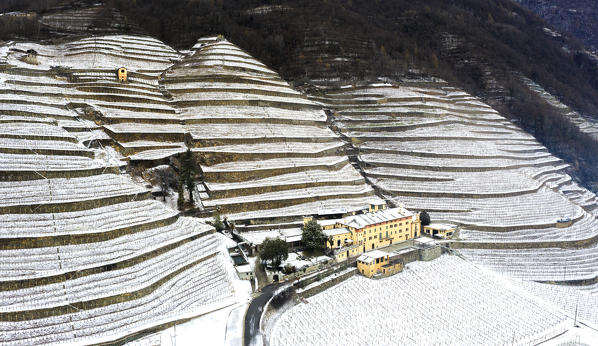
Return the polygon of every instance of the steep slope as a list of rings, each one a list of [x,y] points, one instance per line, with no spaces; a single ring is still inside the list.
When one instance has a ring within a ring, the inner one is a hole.
[[[188,46],[191,33],[222,33],[296,85],[313,82],[319,84],[359,80],[374,80],[382,75],[391,79],[411,73],[422,73],[440,77],[482,99],[507,117],[520,120],[521,126],[557,155],[571,163],[586,187],[598,181],[595,156],[598,142],[580,133],[567,117],[534,98],[535,94],[518,76],[523,74],[583,116],[595,118],[598,113],[598,66],[580,43],[564,35],[559,36],[547,29],[544,21],[511,0],[407,1],[371,1],[357,0],[307,1],[298,6],[293,1],[282,1],[267,5],[255,0],[211,2],[180,2],[165,10],[163,1],[136,3],[118,0],[116,4],[123,14],[144,18],[143,28],[166,41],[184,47]]]
[[[563,32],[571,33],[582,41],[589,47],[595,51],[598,47],[598,6],[594,1],[588,0],[513,0],[528,8],[544,19],[555,28]]]
[[[102,109],[135,108],[130,100],[115,104],[116,97],[93,91],[107,74],[113,76],[115,64],[134,66],[140,58],[131,52],[104,52],[100,49],[88,51],[83,40],[71,45],[57,47],[28,44],[15,44],[2,50],[8,63],[0,66],[0,189],[3,197],[0,201],[0,343],[9,344],[94,343],[113,340],[180,319],[192,317],[235,303],[234,273],[227,258],[221,252],[220,239],[211,227],[192,218],[182,217],[175,211],[152,199],[148,189],[121,172],[127,165],[116,151],[102,145],[109,139],[94,122],[77,111],[91,107]],[[39,50],[39,65],[29,65],[19,61],[21,45]],[[72,70],[49,68],[56,62],[71,66]],[[144,85],[133,80],[124,94]],[[95,140],[97,149],[86,146]],[[139,66],[150,66],[146,58]]]
[[[199,40],[193,53],[165,72],[161,84],[172,97],[171,105],[177,109],[188,133],[188,144],[199,161],[205,184],[205,193],[201,203],[208,208],[215,208],[232,220],[249,219],[295,219],[306,214],[337,214],[341,211],[361,210],[371,201],[380,201],[356,170],[348,163],[341,140],[326,126],[326,116],[321,108],[294,90],[274,72],[228,41],[212,38]]]
[[[33,93],[47,97],[58,97],[80,116],[88,120],[84,124],[64,126],[78,126],[82,129],[77,135],[87,143],[94,140],[105,141],[114,140],[117,149],[134,161],[160,160],[181,152],[184,145],[184,130],[168,100],[159,88],[158,78],[161,73],[179,59],[178,53],[158,40],[147,37],[120,35],[111,35],[85,38],[58,45],[44,45],[28,43],[12,43],[9,48],[8,63],[32,70],[50,70],[62,77],[60,81],[44,76],[23,77],[13,82],[15,91],[26,95]],[[19,60],[27,49],[35,49],[38,53],[38,65],[28,64]],[[126,67],[128,71],[128,80],[126,84],[118,82],[115,71],[120,67]]]
[[[479,100],[438,80],[406,81],[396,84],[382,84],[326,90],[325,97],[313,97],[335,109],[333,125],[353,143],[355,158],[372,184],[388,198],[411,209],[430,211],[433,220],[458,223],[461,227],[455,247],[463,248],[462,253],[476,261],[525,279],[545,281],[560,281],[590,284],[598,280],[598,268],[591,260],[597,253],[594,245],[598,239],[598,197],[576,184],[567,173],[569,166],[551,154],[534,139]],[[564,227],[557,226],[557,219],[570,219],[572,224]],[[543,255],[547,261],[537,261]],[[568,275],[562,276],[565,267]]]

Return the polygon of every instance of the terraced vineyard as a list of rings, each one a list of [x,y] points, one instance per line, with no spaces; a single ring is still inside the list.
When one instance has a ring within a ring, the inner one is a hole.
[[[206,208],[216,208],[227,215],[230,220],[261,219],[268,221],[275,219],[294,219],[313,212],[337,214],[341,210],[360,210],[371,201],[379,201],[360,174],[349,164],[339,137],[327,127],[325,114],[321,108],[294,90],[275,73],[229,42],[213,38],[200,40],[194,48],[194,53],[167,70],[162,81],[164,88],[172,97],[172,106],[176,108],[188,132],[188,143],[200,163],[205,183],[202,202]]]
[[[112,35],[85,38],[53,45],[9,42],[0,48],[0,191],[0,338],[0,343],[42,344],[66,342],[89,343],[114,340],[142,330],[206,312],[236,302],[235,273],[220,253],[220,241],[210,226],[184,216],[153,199],[147,184],[125,172],[177,162],[178,155],[190,148],[199,167],[196,206],[206,214],[217,210],[239,224],[256,223],[245,230],[298,222],[306,214],[335,215],[364,208],[369,202],[381,203],[379,195],[411,209],[430,211],[433,219],[460,223],[459,241],[454,244],[468,258],[514,276],[530,280],[591,284],[598,280],[595,263],[598,218],[597,197],[576,184],[566,172],[569,167],[526,134],[478,100],[441,82],[406,82],[400,85],[378,85],[327,90],[327,96],[311,100],[294,90],[274,72],[231,43],[217,37],[201,38],[189,52],[181,53],[150,37]],[[116,68],[128,68],[128,82],[117,82]],[[555,227],[556,219],[571,219],[569,227]],[[37,51],[37,62],[25,59],[29,49]],[[347,157],[345,139],[352,144],[353,155]],[[322,104],[336,111],[329,120]],[[587,291],[594,294],[596,285],[587,285]]]
[[[333,213],[364,208],[371,201],[381,201],[344,155],[344,143],[326,126],[326,116],[320,107],[289,87],[279,76],[232,44],[215,38],[202,39],[184,56],[151,37],[112,35],[80,39],[55,45],[10,42],[0,49],[0,189],[4,196],[0,202],[0,342],[40,344],[59,342],[86,343],[113,340],[152,327],[235,303],[238,298],[234,288],[235,274],[220,253],[220,242],[212,228],[192,218],[183,217],[153,198],[146,184],[124,172],[128,169],[168,163],[189,146],[200,165],[199,206],[204,209],[218,209],[231,219],[294,220],[307,213]],[[117,81],[116,68],[127,67],[128,79],[125,84]],[[24,59],[31,48],[37,52],[36,61]]]
[[[152,147],[131,144],[127,124],[140,119],[149,123],[147,128],[128,125],[136,131],[146,131],[158,141],[171,138],[160,134],[170,131],[170,123],[161,120],[176,114],[158,90],[157,75],[179,54],[155,40],[139,37],[113,36],[100,39],[81,40],[59,46],[43,46],[31,44],[12,44],[2,57],[8,64],[0,65],[0,191],[4,197],[0,201],[0,344],[92,343],[115,340],[142,330],[204,313],[235,303],[237,299],[233,283],[236,278],[228,260],[221,252],[221,241],[212,228],[193,218],[179,216],[178,212],[151,198],[150,190],[123,172],[127,164],[120,153],[104,144],[112,143],[118,149]],[[131,66],[138,68],[125,87],[114,81],[114,66]],[[19,60],[23,49],[38,49],[38,65],[29,65]],[[152,116],[160,120],[153,123],[146,120]],[[55,64],[72,68],[49,68]],[[113,143],[109,135],[122,141]]]
[[[350,86],[335,90],[328,89],[325,97],[313,97],[334,110],[333,126],[353,144],[355,161],[361,166],[368,180],[387,198],[412,209],[430,211],[433,220],[453,222],[462,226],[455,244],[468,258],[523,279],[589,284],[598,280],[598,269],[592,262],[597,253],[594,245],[598,236],[598,199],[595,195],[575,183],[567,173],[568,165],[552,155],[531,136],[522,131],[479,100],[440,81],[407,81],[396,85],[382,84],[359,87]],[[573,224],[560,229],[555,223],[560,219],[570,219]]]

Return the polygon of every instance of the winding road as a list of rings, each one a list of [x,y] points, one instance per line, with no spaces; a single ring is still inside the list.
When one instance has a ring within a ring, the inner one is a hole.
[[[260,322],[264,307],[274,294],[278,288],[284,284],[278,283],[265,286],[262,290],[262,294],[255,298],[248,307],[245,318],[243,345],[246,346],[262,346],[262,336],[260,332]]]

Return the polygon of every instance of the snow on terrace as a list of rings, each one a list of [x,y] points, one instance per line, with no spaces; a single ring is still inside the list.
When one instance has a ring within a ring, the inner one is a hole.
[[[522,280],[531,281],[564,282],[574,280],[595,280],[598,269],[598,247],[594,245],[590,247],[578,249],[553,248],[516,249],[512,250],[502,249],[493,249],[482,251],[475,249],[459,249],[458,251],[469,259],[494,271]]]
[[[424,170],[468,171],[487,170],[501,170],[533,166],[556,165],[563,161],[547,153],[542,157],[536,158],[534,157],[526,159],[522,158],[518,159],[488,158],[474,158],[470,159],[460,158],[430,157],[421,157],[408,155],[394,154],[376,154],[362,154],[359,158],[363,161],[375,165],[384,165],[388,164],[395,167],[416,168]]]
[[[68,132],[61,128],[53,125],[38,123],[8,123],[2,125],[0,128],[0,137],[11,138],[20,138],[43,139],[47,138],[49,139],[60,140],[73,141],[72,137]]]
[[[364,184],[343,186],[344,185],[333,186],[310,187],[257,194],[245,196],[241,196],[226,198],[212,199],[204,201],[204,205],[209,206],[219,206],[223,207],[230,206],[239,206],[246,210],[259,209],[256,207],[250,207],[251,203],[278,201],[290,201],[306,199],[332,199],[341,197],[357,197],[372,194],[373,190],[370,186]]]
[[[285,142],[259,143],[240,145],[224,145],[208,147],[202,147],[190,149],[194,152],[211,153],[242,153],[247,154],[256,153],[265,154],[292,153],[297,154],[316,155],[323,152],[336,151],[340,151],[344,145],[341,141],[336,141],[334,142],[324,142],[320,143],[306,142]]]
[[[43,150],[49,150],[67,153],[80,153],[83,155],[86,153],[90,153],[91,151],[80,144],[68,141],[52,140],[38,140],[15,138],[0,138],[0,148],[13,149],[21,149],[26,150],[32,153]],[[19,118],[10,115],[7,119],[19,120]]]
[[[316,139],[323,140],[328,140],[332,141],[338,138],[329,128],[322,126],[313,126],[259,123],[229,124],[210,124],[188,125],[187,127],[191,134],[192,138],[196,140],[221,138],[228,139],[238,138],[242,139],[261,138],[266,139],[287,138],[291,141],[294,139],[309,139],[314,142]]]
[[[492,141],[476,141],[475,145],[472,145],[471,141],[446,139],[444,140],[430,139],[426,141],[396,142],[391,140],[385,141],[383,147],[376,141],[365,141],[359,145],[360,150],[366,152],[370,150],[383,153],[386,152],[396,152],[402,154],[418,156],[439,157],[472,158],[507,158],[514,159],[537,158],[547,156],[548,151],[545,147],[533,142],[520,144],[516,142],[507,141],[503,144]]]
[[[532,232],[528,229],[500,232],[487,232],[465,229],[460,230],[459,238],[468,241],[477,241],[499,243],[504,242],[508,243],[517,242],[534,242],[549,241],[572,240],[578,239],[579,240],[587,239],[598,235],[598,220],[590,214],[583,214],[582,218],[578,220],[564,232],[562,228],[552,227],[545,228]]]
[[[172,77],[180,77],[186,75],[185,68],[189,68],[200,69],[201,73],[227,74],[228,69],[236,70],[237,76],[252,75],[260,75],[263,77],[278,79],[276,73],[266,67],[261,63],[251,57],[234,45],[226,41],[220,41],[208,44],[196,51],[196,53],[182,62],[180,66],[183,69],[177,69],[169,72]],[[211,53],[212,48],[219,48],[222,50]]]
[[[67,178],[43,179],[15,182],[0,182],[0,194],[3,198],[0,202],[0,208],[20,205],[27,206],[41,204],[74,202],[126,195],[131,197],[148,192],[147,190],[135,184],[127,177],[120,175],[108,174],[77,178]]]
[[[17,171],[37,171],[41,172],[58,171],[72,171],[97,169],[106,167],[105,163],[101,161],[82,156],[74,156],[70,155],[64,156],[56,155],[26,154],[10,154],[0,153],[0,166],[3,170],[16,172]]]
[[[132,258],[143,253],[141,245],[153,251],[158,243],[168,245],[164,238],[171,232],[174,240],[178,239],[182,231],[189,231],[184,219],[180,219],[169,228],[158,228],[154,230],[162,234],[149,234],[146,240],[126,239],[131,241],[131,248],[126,251],[116,246],[108,247],[106,243],[86,244],[86,246],[95,245],[100,251],[92,251],[85,255],[68,246],[44,249],[47,251],[20,250],[2,251],[3,262],[0,269],[3,275],[3,281],[28,279],[49,276],[62,272],[85,269],[112,263],[117,259]],[[129,291],[136,286],[146,286],[164,276],[191,263],[216,252],[219,243],[214,234],[208,234],[195,241],[188,242],[180,246],[176,251],[166,252],[156,256],[146,253],[147,259],[140,263],[133,261],[131,266],[122,265],[121,271],[114,273],[109,272],[87,275],[81,275],[66,283],[68,296],[66,298],[72,301],[84,301],[105,296],[112,296]],[[65,282],[43,286],[37,286],[0,293],[0,312],[39,309],[41,304],[59,306],[65,303],[64,291],[55,290]],[[49,251],[60,251],[60,256]],[[113,257],[109,257],[110,252],[114,252]],[[27,260],[27,256],[36,258]]]
[[[106,68],[115,69],[115,66],[126,66],[130,70],[162,70],[173,64],[171,59],[178,59],[179,55],[171,48],[157,40],[144,37],[124,35],[109,35],[83,39],[60,45],[43,45],[35,43],[25,42],[12,44],[11,48],[23,50],[33,49],[38,52],[38,65],[31,65],[20,61],[17,53],[10,53],[7,60],[9,64],[21,67],[46,70],[53,66],[71,67],[75,69]]]
[[[341,156],[343,143],[325,124],[326,116],[322,109],[293,90],[274,73],[235,46],[225,41],[208,40],[191,55],[167,71],[161,83],[170,92],[188,131],[195,142],[193,152],[199,154],[210,198],[203,201],[204,205],[227,207],[227,214],[261,217],[281,216],[282,210],[290,211],[294,217],[293,204],[302,205],[298,210],[317,199],[322,199],[321,203],[312,204],[319,209],[334,209],[338,200],[350,200],[373,195],[373,192],[348,164],[347,157]]]
[[[528,141],[530,142],[535,141],[532,136],[524,134],[520,131],[516,132],[509,129],[485,129],[473,124],[462,124],[454,123],[452,124],[440,125],[434,128],[430,127],[421,127],[419,128],[395,131],[379,131],[375,132],[369,131],[347,131],[346,135],[352,137],[359,138],[368,137],[389,139],[393,139],[397,141],[420,140],[427,138],[473,140],[507,140],[524,142]],[[442,129],[441,132],[434,133],[436,129]]]
[[[573,286],[551,285],[525,281],[516,281],[515,284],[554,304],[562,309],[568,314],[570,318],[575,318],[576,312],[578,320],[590,325],[595,329],[598,328],[598,309],[595,308],[598,306],[598,296],[589,294],[579,287]]]
[[[314,167],[328,167],[348,162],[347,157],[343,156],[334,156],[330,157],[313,158],[311,157],[303,158],[284,158],[253,161],[239,161],[227,162],[210,166],[202,166],[202,170],[206,173],[217,172],[254,171],[259,170],[266,170],[305,167],[303,168]]]
[[[64,235],[67,234],[83,234],[116,230],[139,225],[171,219],[179,214],[175,211],[164,207],[160,202],[153,200],[137,200],[129,202],[114,204],[103,207],[79,211],[56,213],[22,214],[6,214],[0,215],[0,237],[9,238]]]
[[[218,245],[210,235],[199,236],[211,228],[192,219],[177,217],[177,213],[148,198],[149,192],[136,184],[127,175],[100,174],[79,178],[59,178],[0,183],[0,190],[6,197],[0,207],[0,237],[7,240],[0,252],[3,290],[0,294],[1,313],[19,315],[19,322],[0,321],[0,344],[96,343],[102,339],[111,340],[179,318],[196,316],[235,302],[231,279],[232,267],[215,253]],[[89,121],[65,121],[77,114],[51,105],[65,102],[58,91],[63,82],[43,78],[52,94],[43,96],[44,90],[38,86],[13,88],[13,98],[24,104],[9,104],[4,111],[8,126],[0,126],[0,141],[6,143],[16,136],[15,141],[3,148],[0,142],[0,152],[17,149],[26,154],[12,155],[34,164],[34,159],[47,158],[50,164],[65,165],[65,176],[74,171],[72,165],[96,157],[93,164],[105,169],[112,161],[102,159],[113,155],[110,149],[86,150],[73,135],[60,127],[77,130],[89,127]],[[15,117],[30,114],[38,117],[36,122],[14,124]],[[52,285],[52,275],[60,275],[70,270],[68,280]],[[58,122],[45,118],[43,106],[55,111],[50,116],[57,118]],[[27,279],[28,285],[16,287],[11,280]],[[14,70],[11,80],[19,79],[20,70]],[[56,155],[68,150],[80,155]],[[27,149],[39,150],[44,156],[36,155]],[[109,304],[93,305],[107,298]],[[35,244],[30,243],[35,236],[42,236]],[[201,262],[197,257],[214,256]],[[40,98],[48,105],[36,105]],[[107,271],[102,266],[115,267]],[[30,92],[34,95],[20,95]]]
[[[532,229],[542,225],[546,228],[553,227],[557,219],[564,218],[578,219],[587,213],[579,206],[569,202],[565,196],[546,188],[542,188],[535,193],[496,198],[479,198],[437,197],[433,198],[405,196],[397,197],[395,201],[402,203],[409,209],[424,210],[433,210],[434,218],[448,220],[466,225],[466,229],[487,228],[497,228],[497,230],[515,227],[528,230],[532,238],[536,232],[539,236],[540,231]],[[562,238],[566,239],[570,235],[566,227],[560,233]],[[487,237],[492,240],[492,232]],[[450,210],[460,210],[452,212]]]
[[[205,261],[192,269],[176,275],[170,280],[149,293],[134,301],[127,301],[89,310],[83,310],[67,315],[61,315],[38,319],[34,321],[14,322],[5,322],[0,324],[0,341],[12,343],[43,344],[55,343],[66,344],[76,344],[111,340],[129,335],[154,325],[159,325],[179,318],[196,316],[231,304],[232,288],[226,272],[229,268],[219,256]]]
[[[544,341],[564,331],[566,317],[562,311],[514,285],[508,280],[492,275],[456,257],[443,256],[433,262],[414,262],[403,272],[388,278],[377,280],[356,276],[307,300],[294,306],[279,317],[275,322],[269,341],[271,345],[305,344],[340,345],[404,344],[409,345],[456,344],[483,344],[532,343]]]
[[[302,95],[293,89],[290,89],[286,82],[279,85],[261,84],[265,81],[248,78],[246,78],[245,82],[256,82],[254,83],[226,82],[222,81],[216,82],[204,82],[198,81],[192,82],[188,81],[174,82],[170,83],[169,90],[172,93],[181,93],[190,91],[205,92],[216,91],[224,89],[225,90],[249,92],[256,90],[272,92],[291,95]]]
[[[419,181],[417,186],[413,186],[413,181],[405,180],[400,180],[394,177],[390,179],[371,178],[376,180],[373,182],[386,190],[398,195],[409,195],[415,193],[419,195],[445,195],[449,196],[454,195],[463,195],[468,194],[478,197],[496,197],[499,195],[515,195],[535,192],[541,187],[541,183],[517,170],[510,170],[501,173],[499,178],[495,172],[443,172],[441,176],[445,177],[435,181]],[[402,172],[404,177],[410,177]]]
[[[539,227],[551,228],[559,217],[569,217],[574,220],[584,217],[585,212],[568,197],[573,196],[580,202],[589,198],[574,186],[571,192],[561,191],[572,179],[561,171],[567,167],[558,159],[552,156],[530,136],[508,123],[487,106],[478,104],[466,113],[473,117],[469,124],[446,124],[440,123],[405,131],[364,132],[343,130],[348,136],[366,140],[361,144],[356,144],[362,152],[360,160],[375,167],[365,169],[376,184],[409,208],[433,211],[432,217],[463,223],[470,229],[483,228],[525,229],[528,224],[528,239],[536,237],[561,239],[582,237],[578,231],[564,229],[558,237],[551,229],[544,233],[534,229]],[[389,102],[399,105],[431,106],[423,89],[405,86],[385,87],[363,89],[347,88],[336,94],[332,94],[332,105],[341,103],[347,95],[355,96],[365,92],[373,98],[387,98]],[[377,119],[377,126],[393,125],[402,119],[412,119],[412,115],[404,109],[388,117],[386,109],[376,104],[363,104],[340,110],[340,117],[350,116],[353,122],[368,122],[371,113]],[[452,101],[468,99],[467,94],[451,89],[441,90],[432,86],[426,90],[434,91],[434,98],[445,98],[426,112],[430,112],[428,121],[443,117],[432,115],[436,112],[441,113]],[[424,192],[431,195],[426,197],[411,196],[414,191]],[[477,111],[481,108],[486,109],[491,118]],[[475,195],[493,198],[471,199]],[[475,117],[485,119],[483,124],[478,123]],[[497,128],[487,129],[494,121]],[[487,232],[487,239],[492,239],[492,232]],[[471,99],[466,105],[479,102]],[[421,97],[419,104],[416,97]]]
[[[326,114],[321,110],[310,109],[298,110],[283,109],[265,106],[264,107],[252,106],[224,105],[217,106],[215,105],[201,105],[203,106],[192,107],[181,110],[180,117],[186,120],[194,120],[206,122],[220,121],[224,122],[229,121],[253,120],[257,121],[262,120],[265,122],[278,119],[292,123],[295,122],[301,123],[306,121],[319,122],[324,123],[326,120]]]
[[[335,183],[340,185],[347,184],[359,184],[363,183],[363,178],[356,170],[352,169],[351,165],[347,165],[338,171],[320,170],[315,170],[303,171],[295,173],[283,174],[267,178],[234,183],[223,183],[207,182],[206,185],[211,192],[218,191],[223,191],[254,188],[264,188],[270,186],[289,186],[307,184],[322,184]]]

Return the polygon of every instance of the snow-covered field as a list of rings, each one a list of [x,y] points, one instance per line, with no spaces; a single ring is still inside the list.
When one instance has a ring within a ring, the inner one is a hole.
[[[457,257],[445,255],[432,262],[416,262],[409,264],[406,270],[389,278],[374,280],[357,275],[292,307],[276,320],[269,338],[270,345],[389,345],[393,344],[410,345],[502,345],[506,344],[525,345],[536,344],[564,332],[567,318],[564,312],[505,279],[478,268]]]

